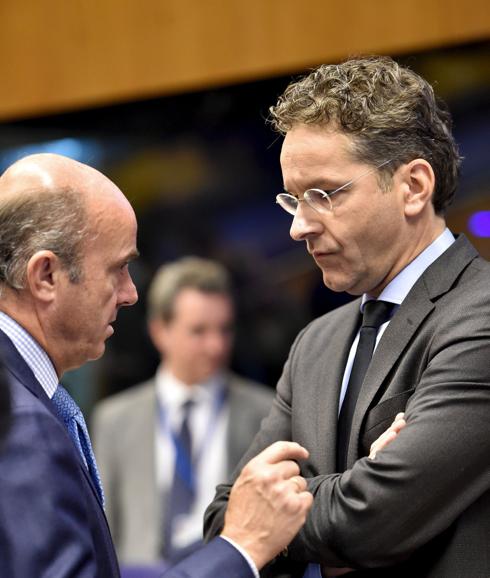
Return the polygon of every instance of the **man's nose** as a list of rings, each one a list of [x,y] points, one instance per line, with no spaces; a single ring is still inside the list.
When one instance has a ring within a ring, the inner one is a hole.
[[[303,241],[313,236],[316,236],[320,234],[322,229],[322,225],[319,213],[316,211],[305,202],[300,202],[297,207],[290,229],[290,235],[294,241]]]
[[[120,297],[120,306],[130,306],[135,304],[138,300],[138,295],[136,287],[128,271],[128,273]]]

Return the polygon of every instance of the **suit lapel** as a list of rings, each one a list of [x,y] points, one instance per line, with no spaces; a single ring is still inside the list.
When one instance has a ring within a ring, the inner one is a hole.
[[[80,469],[91,487],[94,494],[101,508],[103,507],[98,492],[78,450],[73,444],[63,421],[56,411],[51,401],[42,387],[37,380],[31,369],[10,340],[1,330],[0,332],[0,346],[7,370],[11,372],[21,384],[27,388],[48,410],[62,425],[70,442],[74,447]]]
[[[350,348],[358,328],[360,317],[360,300],[357,299],[342,308],[342,313],[335,316],[322,333],[322,339],[316,352],[319,361],[312,369],[316,369],[312,382],[314,390],[306,394],[315,402],[315,408],[312,412],[310,404],[308,408],[308,415],[303,415],[301,419],[305,421],[309,431],[314,433],[316,440],[307,445],[311,452],[310,462],[320,464],[319,472],[336,472],[336,453],[338,410],[341,385]],[[312,419],[317,422],[312,424]]]
[[[355,409],[351,431],[347,462],[349,468],[357,458],[357,442],[359,438],[362,422],[375,396],[399,358],[424,320],[434,308],[434,304],[429,300],[425,287],[419,286],[415,292],[411,292],[395,314],[383,335],[374,354],[363,383]]]
[[[348,455],[348,467],[351,467],[358,456],[358,441],[363,420],[374,398],[405,349],[423,322],[435,307],[435,300],[440,296],[448,291],[462,271],[478,254],[464,236],[460,235],[457,239],[422,275],[411,290],[390,322],[377,347],[368,370],[357,402],[352,425]]]
[[[50,412],[60,421],[59,417],[55,411],[53,406],[49,398],[35,377],[32,371],[6,334],[0,330],[0,347],[4,360],[5,366],[16,378],[20,382],[37,398],[41,401]]]

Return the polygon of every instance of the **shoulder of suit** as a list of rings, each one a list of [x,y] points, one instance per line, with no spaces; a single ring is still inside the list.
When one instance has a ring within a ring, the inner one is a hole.
[[[155,403],[156,396],[155,383],[154,378],[133,386],[123,391],[108,397],[98,402],[94,409],[94,419],[115,419],[119,416],[123,417],[126,413],[133,413],[138,406],[145,405],[151,405]]]
[[[229,373],[229,388],[231,397],[235,396],[245,400],[249,399],[258,401],[271,402],[274,395],[274,390],[266,385],[232,373]]]
[[[14,377],[9,377],[10,393],[10,410],[12,415],[11,428],[17,431],[30,432],[33,447],[39,441],[38,438],[43,440],[49,437],[58,436],[62,439],[64,439],[66,431],[62,423],[56,415],[33,393],[19,381]]]
[[[52,415],[46,407],[36,395],[27,388],[24,384],[11,374],[9,374],[9,380],[11,395],[11,408],[14,413],[19,413],[25,411],[29,412],[36,411],[40,411],[47,414]]]
[[[356,317],[360,312],[361,298],[359,297],[320,316],[314,319],[301,330],[296,339],[301,338],[305,333],[316,332],[325,328],[344,323],[346,319]]]

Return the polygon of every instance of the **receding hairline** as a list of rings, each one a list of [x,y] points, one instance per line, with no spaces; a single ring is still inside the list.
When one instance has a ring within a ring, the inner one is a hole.
[[[40,195],[44,193],[54,193],[58,191],[77,191],[84,200],[87,209],[90,201],[94,200],[103,201],[105,197],[117,198],[119,196],[129,202],[116,185],[107,177],[95,168],[65,156],[49,153],[42,153],[27,156],[20,159],[7,168],[0,178],[0,198],[11,195]],[[104,191],[113,193],[110,195],[103,195]]]

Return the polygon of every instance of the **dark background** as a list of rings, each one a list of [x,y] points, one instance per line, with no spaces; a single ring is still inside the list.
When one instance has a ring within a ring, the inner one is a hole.
[[[188,254],[217,258],[232,271],[238,315],[236,344],[232,366],[240,373],[274,386],[296,333],[314,317],[347,301],[349,296],[330,292],[321,284],[321,276],[302,244],[293,243],[288,234],[290,219],[275,203],[275,195],[283,188],[278,158],[282,139],[266,124],[268,110],[293,77],[289,76],[216,89],[0,125],[0,167],[2,171],[17,158],[35,152],[59,152],[91,165],[108,175],[125,192],[135,208],[139,223],[139,249],[142,257],[131,268],[141,298],[137,306],[120,311],[115,335],[109,340],[105,357],[67,375],[65,380],[86,412],[98,398],[125,388],[151,376],[158,362],[145,331],[145,292],[155,270],[163,263]],[[465,232],[487,258],[490,253],[490,195],[490,156],[489,149],[490,119],[490,44],[482,43],[461,47],[399,56],[398,60],[425,76],[451,108],[457,138],[464,160],[459,196],[447,217],[453,232]],[[76,387],[83,380],[84,388]]]

